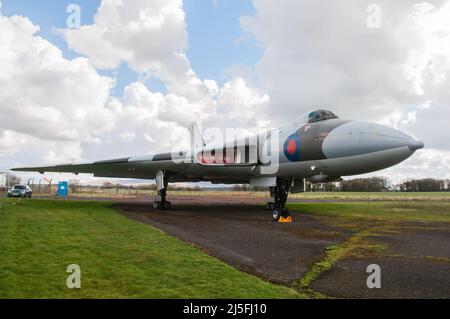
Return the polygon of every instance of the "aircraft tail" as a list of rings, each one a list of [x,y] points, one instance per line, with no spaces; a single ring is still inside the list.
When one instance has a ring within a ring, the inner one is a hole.
[[[194,122],[189,125],[188,129],[190,134],[190,140],[192,148],[196,150],[199,149],[206,147],[206,144],[203,138],[201,131],[197,122]]]

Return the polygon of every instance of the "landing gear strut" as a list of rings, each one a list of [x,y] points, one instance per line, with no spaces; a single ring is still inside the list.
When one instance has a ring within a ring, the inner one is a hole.
[[[169,174],[165,171],[159,171],[156,175],[156,184],[158,192],[158,196],[160,197],[160,201],[155,201],[153,205],[155,209],[164,210],[170,209],[171,208],[171,204],[170,202],[166,200],[167,191],[169,179]]]
[[[274,202],[268,203],[266,208],[272,212],[272,216],[274,221],[278,222],[282,217],[285,219],[290,217],[290,212],[285,206],[287,201],[289,192],[292,182],[293,181],[289,179],[285,180],[281,179],[277,179],[277,184],[275,187],[271,187],[270,190],[271,195],[274,199]]]

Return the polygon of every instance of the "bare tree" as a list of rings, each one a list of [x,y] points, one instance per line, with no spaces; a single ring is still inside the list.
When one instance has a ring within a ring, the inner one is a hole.
[[[11,173],[7,173],[5,176],[5,180],[6,184],[7,187],[11,187],[13,186],[21,183],[21,178]]]

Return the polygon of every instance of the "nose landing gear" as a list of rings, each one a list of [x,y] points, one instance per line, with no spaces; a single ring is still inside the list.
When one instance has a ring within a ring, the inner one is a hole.
[[[275,187],[270,188],[271,195],[275,201],[267,204],[267,209],[272,211],[272,217],[275,222],[292,222],[292,218],[289,210],[285,206],[287,201],[290,188],[292,182],[290,179],[286,180],[278,179]]]
[[[276,222],[288,223],[293,221],[289,210],[285,208],[283,209],[277,209],[273,210],[272,215],[273,220]]]

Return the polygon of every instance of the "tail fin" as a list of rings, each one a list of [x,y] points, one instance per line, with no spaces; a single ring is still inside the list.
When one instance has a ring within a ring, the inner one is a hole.
[[[206,144],[203,138],[201,131],[197,122],[194,122],[189,125],[188,129],[190,134],[190,137],[191,147],[196,150],[199,149],[206,147]]]

